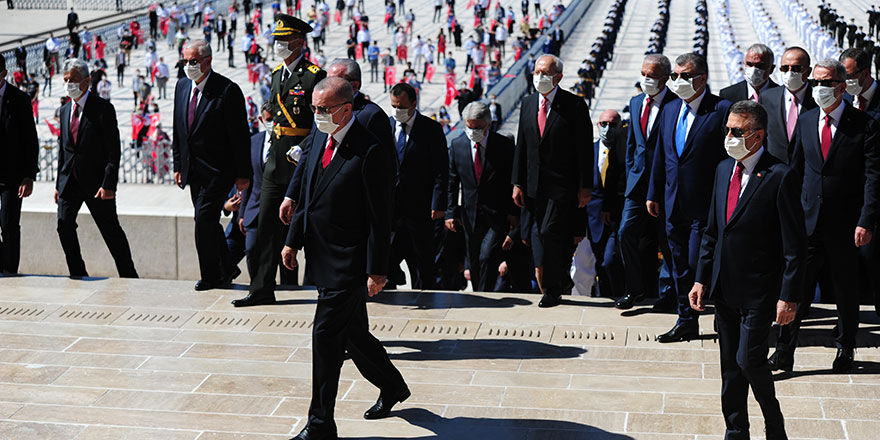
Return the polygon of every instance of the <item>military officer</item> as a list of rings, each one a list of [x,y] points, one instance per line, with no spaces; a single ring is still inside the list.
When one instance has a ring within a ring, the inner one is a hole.
[[[274,51],[284,61],[272,71],[271,97],[274,128],[271,143],[266,155],[255,247],[254,272],[247,297],[232,301],[235,307],[275,304],[275,278],[286,233],[286,229],[279,218],[279,210],[284,194],[293,175],[296,164],[288,157],[298,157],[294,152],[300,149],[299,145],[308,135],[313,124],[313,113],[310,107],[312,91],[315,84],[326,77],[326,72],[308,61],[302,54],[306,36],[313,30],[311,26],[295,17],[284,14],[276,14],[275,30],[270,34],[274,37]]]

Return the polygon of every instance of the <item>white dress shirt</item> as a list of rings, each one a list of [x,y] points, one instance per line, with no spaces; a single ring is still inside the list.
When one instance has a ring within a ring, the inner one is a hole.
[[[191,80],[192,86],[198,89],[199,91],[196,102],[196,106],[197,108],[204,94],[204,89],[208,79],[211,73],[211,69],[204,75],[204,79],[199,83],[195,83],[197,82]],[[192,97],[192,87],[187,102],[187,106]]]
[[[857,96],[853,100],[853,106],[858,109],[863,99],[866,103],[870,103],[877,89],[877,80],[872,79],[871,85],[863,92]]]
[[[744,167],[739,196],[740,197],[745,189],[751,176],[754,172],[758,162],[764,152],[763,146],[758,149],[756,153],[740,162]],[[732,180],[736,172],[736,165],[734,168],[730,180]]]
[[[832,141],[835,134],[843,112],[844,110],[845,104],[842,100],[839,105],[829,114],[828,114],[831,118],[832,125],[831,130]],[[827,113],[821,107],[819,108],[818,125],[817,123],[819,136],[820,148],[821,148],[822,131],[825,125],[824,119]]]
[[[90,92],[87,88],[85,93],[77,100],[74,101],[74,103],[79,105],[79,115],[81,120],[81,118],[84,110],[84,106],[86,102]],[[74,114],[75,109],[75,105],[71,105],[70,117],[68,123],[72,122]]]
[[[558,84],[546,97],[542,94],[539,93],[538,106],[538,111],[540,114],[541,106],[545,100],[549,101],[547,108],[547,115],[549,116],[552,106],[553,101],[558,90]]]
[[[271,145],[272,132],[265,131],[265,135],[262,150],[262,159],[264,165],[267,161]]]
[[[484,164],[486,155],[486,146],[488,139],[488,134],[480,144],[480,152],[481,164],[484,168]],[[470,150],[473,162],[477,161],[476,160],[476,155],[477,151],[476,147],[476,143],[470,140],[470,146],[471,146]]]
[[[336,155],[340,146],[346,135],[353,123],[355,119],[353,116],[345,125],[334,134],[331,136],[334,140],[334,148],[332,152],[331,161]],[[325,145],[325,150],[329,144],[330,136],[328,136],[327,142]]]
[[[405,143],[408,142],[413,126],[415,120],[418,114],[420,114],[416,110],[413,115],[401,126],[400,122],[393,118],[395,121],[394,140],[396,145],[398,137],[400,136],[400,130],[405,128],[404,140],[405,138]]]
[[[650,111],[647,124],[645,138],[649,137],[656,118],[659,114],[660,110],[660,106],[669,88],[664,87],[659,93],[651,98],[652,99]],[[647,94],[646,98],[642,100],[642,105],[638,113],[639,121],[641,120],[641,116],[644,111],[644,107],[647,100]]]
[[[685,135],[685,140],[689,134],[689,131],[695,119],[696,114],[702,101],[706,94],[706,90],[704,89],[700,96],[685,105],[682,105],[677,119],[676,120],[676,126],[681,118],[683,113],[686,111],[688,112],[686,119],[687,129]]]
[[[787,124],[789,112],[792,100],[795,96],[797,99],[797,106],[798,114],[800,114],[806,94],[807,86],[805,85],[798,91],[794,93],[784,87],[784,96],[785,100],[784,107],[784,112],[786,124]]]
[[[748,93],[747,100],[751,100],[756,91],[752,85],[747,82],[746,82]],[[768,79],[763,86],[758,92],[759,95],[764,92],[769,88],[770,83],[770,79],[768,77]]]

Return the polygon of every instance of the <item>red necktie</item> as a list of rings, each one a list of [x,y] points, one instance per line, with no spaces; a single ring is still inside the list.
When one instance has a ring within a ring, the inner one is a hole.
[[[548,99],[544,98],[541,103],[540,110],[538,116],[538,122],[539,133],[542,137],[543,135],[546,123],[548,111],[549,101]]]
[[[823,159],[827,159],[828,152],[829,152],[832,140],[831,127],[831,120],[830,116],[826,115],[825,119],[825,123],[822,130],[821,135],[821,150],[823,157]]]
[[[791,140],[796,124],[798,116],[797,101],[797,97],[794,95],[792,95],[792,99],[789,108],[786,127],[789,141]]]
[[[192,128],[195,116],[196,108],[198,100],[199,90],[198,88],[194,88],[191,100],[189,105],[188,112],[188,124],[189,128]]]
[[[859,97],[859,107],[858,105],[859,110],[864,111],[866,107],[867,101],[866,99],[860,96]]]
[[[737,162],[735,171],[729,185],[727,200],[727,207],[726,216],[728,223],[735,209],[740,193],[742,182],[743,171],[744,167],[741,162]]]
[[[647,126],[650,114],[651,109],[651,105],[653,101],[653,97],[647,96],[645,102],[643,112],[640,119],[640,125],[643,136],[647,136]]]
[[[759,102],[759,96],[757,91],[755,91],[752,96],[751,100],[755,102]]]
[[[78,103],[74,103],[74,110],[72,118],[70,122],[70,133],[72,137],[72,143],[75,145],[78,138],[78,129],[80,118],[80,114],[81,110]]]
[[[330,135],[327,148],[326,148],[322,157],[322,165],[325,170],[329,164],[333,156],[335,145],[335,139]]]
[[[482,166],[480,152],[480,143],[475,144],[474,164],[474,168],[475,176],[478,183],[481,177],[482,170]]]

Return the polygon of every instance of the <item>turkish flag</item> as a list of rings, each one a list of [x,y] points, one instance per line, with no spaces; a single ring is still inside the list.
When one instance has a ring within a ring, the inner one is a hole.
[[[132,140],[137,140],[139,134],[145,124],[145,120],[142,115],[136,114],[132,114],[131,118],[132,126]]]
[[[388,86],[392,86],[395,84],[396,70],[396,66],[385,67],[385,84]]]
[[[359,44],[357,44],[355,48],[355,55],[356,59],[363,59],[363,43]]]
[[[341,23],[341,11],[337,9],[334,15],[334,20],[339,26]]]
[[[425,78],[426,82],[430,83],[436,70],[433,63],[428,63],[426,69]]]
[[[444,104],[445,106],[449,106],[458,93],[457,89],[455,87],[455,80],[456,78],[454,73],[448,73],[445,75],[446,79],[446,94]]]
[[[149,118],[149,123],[150,125],[147,132],[147,137],[152,137],[157,128],[157,127],[161,120],[161,116],[160,113],[152,113]]]
[[[47,125],[49,129],[51,134],[54,136],[60,136],[61,133],[59,128],[55,127],[47,118],[44,118],[44,120]]]

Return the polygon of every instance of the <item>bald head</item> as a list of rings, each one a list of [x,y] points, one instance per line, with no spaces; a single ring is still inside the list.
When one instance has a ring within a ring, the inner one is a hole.
[[[332,61],[327,68],[328,77],[339,77],[348,81],[355,92],[359,91],[361,84],[361,70],[358,63],[355,60],[338,58]]]
[[[612,109],[608,109],[601,113],[599,120],[600,123],[604,122],[608,122],[612,123],[616,125],[620,123],[621,119],[620,115],[617,111]]]

